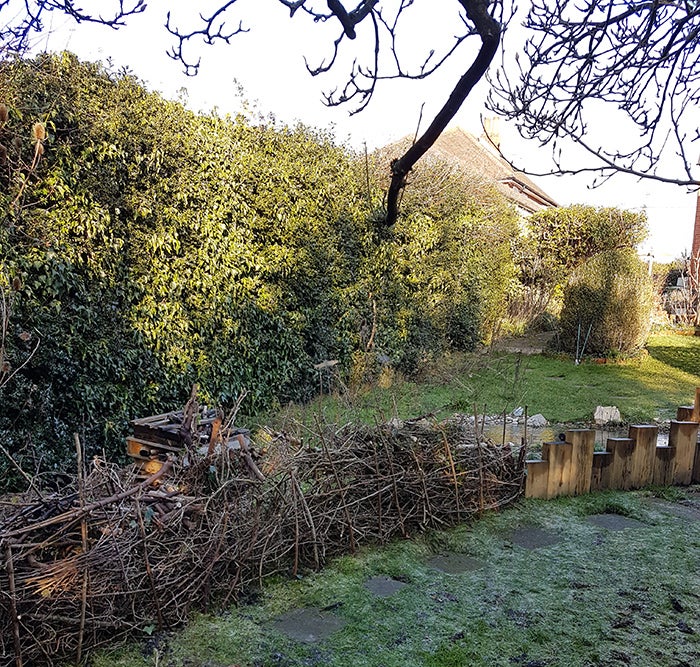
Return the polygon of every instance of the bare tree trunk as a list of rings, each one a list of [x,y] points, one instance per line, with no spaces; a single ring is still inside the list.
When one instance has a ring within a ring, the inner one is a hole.
[[[398,214],[398,203],[400,194],[405,184],[407,175],[416,163],[431,147],[455,115],[478,81],[483,77],[494,57],[500,43],[501,25],[488,13],[488,0],[460,0],[469,18],[474,24],[482,40],[482,45],[473,63],[459,81],[445,104],[435,117],[428,128],[403,156],[392,162],[392,177],[387,196],[387,213],[385,221],[386,227],[395,224]]]

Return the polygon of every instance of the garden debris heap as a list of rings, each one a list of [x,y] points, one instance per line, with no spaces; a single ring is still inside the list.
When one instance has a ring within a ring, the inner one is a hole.
[[[263,430],[250,439],[237,436],[238,448],[219,445],[232,441],[232,431],[221,426],[221,434],[212,440],[214,419],[208,423],[192,408],[191,441],[185,436],[182,454],[151,446],[147,460],[166,454],[157,471],[144,479],[142,470],[124,469],[95,458],[88,474],[60,493],[46,494],[33,490],[0,506],[0,665],[49,664],[67,659],[79,660],[94,648],[138,630],[172,627],[185,621],[192,610],[229,604],[247,587],[274,573],[295,574],[309,568],[320,568],[329,558],[356,550],[361,544],[384,543],[396,536],[410,536],[430,527],[444,527],[468,520],[482,511],[511,503],[522,494],[525,451],[513,451],[510,446],[478,441],[472,428],[464,421],[395,420],[375,427],[348,424],[341,427],[318,424],[303,442],[284,433]],[[203,433],[210,439],[202,446]]]

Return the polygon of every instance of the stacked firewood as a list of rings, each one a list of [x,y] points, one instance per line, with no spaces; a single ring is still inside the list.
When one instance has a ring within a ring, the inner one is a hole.
[[[292,573],[321,567],[331,557],[356,550],[360,545],[385,543],[392,538],[412,536],[426,529],[454,525],[487,510],[513,502],[522,492],[524,452],[512,452],[509,446],[478,440],[466,422],[425,420],[395,421],[373,427],[320,425],[302,439],[264,429],[251,438],[224,425],[213,440],[211,424],[189,430],[196,436],[177,451],[167,451],[154,473],[145,477],[143,467],[121,469],[98,459],[92,462],[88,474],[77,476],[73,485],[60,493],[46,494],[35,489],[0,506],[0,666],[49,663],[67,659],[80,661],[96,647],[125,635],[138,636],[145,630],[172,627],[185,621],[190,611],[234,603],[242,591],[272,573]]]

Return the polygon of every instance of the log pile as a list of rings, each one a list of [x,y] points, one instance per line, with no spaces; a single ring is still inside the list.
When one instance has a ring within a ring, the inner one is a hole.
[[[523,491],[524,451],[512,452],[509,446],[477,441],[468,423],[455,420],[439,423],[423,419],[404,422],[394,421],[373,427],[348,425],[338,428],[320,424],[303,442],[283,433],[262,431],[251,442],[239,437],[239,447],[186,447],[184,456],[169,454],[155,473],[144,479],[142,470],[121,469],[96,458],[87,472],[61,493],[43,494],[35,490],[0,504],[0,665],[52,664],[65,659],[81,662],[92,649],[123,636],[137,637],[151,629],[172,627],[184,622],[191,611],[234,603],[243,590],[273,573],[292,574],[321,567],[329,558],[354,551],[361,545],[385,543],[394,537],[409,537],[429,528],[451,526],[486,510],[512,503]],[[223,433],[221,443],[230,442],[230,434]]]

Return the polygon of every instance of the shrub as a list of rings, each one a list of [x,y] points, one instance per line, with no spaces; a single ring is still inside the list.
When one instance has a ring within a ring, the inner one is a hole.
[[[451,349],[472,350],[478,343],[489,339],[496,325],[505,313],[506,297],[515,271],[511,251],[511,243],[517,233],[517,215],[511,203],[481,176],[466,172],[451,162],[428,156],[413,171],[402,202],[402,211],[391,238],[369,257],[365,272],[368,279],[367,288],[377,300],[380,324],[376,342],[379,351],[389,357],[403,372],[415,370],[418,361]],[[388,169],[390,152],[377,153],[374,175],[379,188]]]
[[[109,458],[121,453],[128,419],[182,407],[196,381],[206,402],[228,407],[243,388],[249,391],[244,409],[249,412],[312,396],[318,386],[314,364],[336,358],[346,367],[362,358],[361,378],[386,364],[410,372],[422,359],[452,348],[471,349],[501,316],[513,268],[509,245],[516,228],[514,212],[493,189],[476,179],[436,166],[406,200],[404,214],[391,232],[377,226],[379,188],[367,182],[366,165],[328,134],[304,127],[279,127],[270,119],[254,124],[245,119],[196,114],[145,90],[133,77],[112,72],[66,53],[0,61],[0,101],[9,111],[0,128],[0,145],[6,148],[4,168],[0,170],[0,272],[3,289],[16,280],[11,326],[3,343],[5,360],[15,369],[40,340],[38,350],[10,382],[0,387],[0,438],[11,454],[33,471],[73,466],[73,432],[79,432],[87,456],[104,451]],[[0,490],[6,479],[7,457],[0,457]],[[25,156],[40,154],[41,158],[30,166]]]
[[[539,315],[546,312],[557,314],[561,306],[562,287],[575,270],[592,257],[602,252],[627,248],[634,248],[643,241],[647,233],[646,214],[612,208],[597,208],[590,206],[574,205],[569,207],[550,208],[536,212],[524,221],[524,230],[514,247],[515,262],[518,270],[518,279],[511,292],[509,306],[509,315],[514,322],[530,326]]]
[[[585,352],[606,356],[630,355],[640,350],[644,345],[651,326],[651,315],[653,307],[653,283],[645,265],[639,259],[634,251],[628,249],[609,251],[595,256],[582,265],[571,277],[564,291],[564,301],[560,321],[560,341],[564,351],[582,354],[585,341]]]

